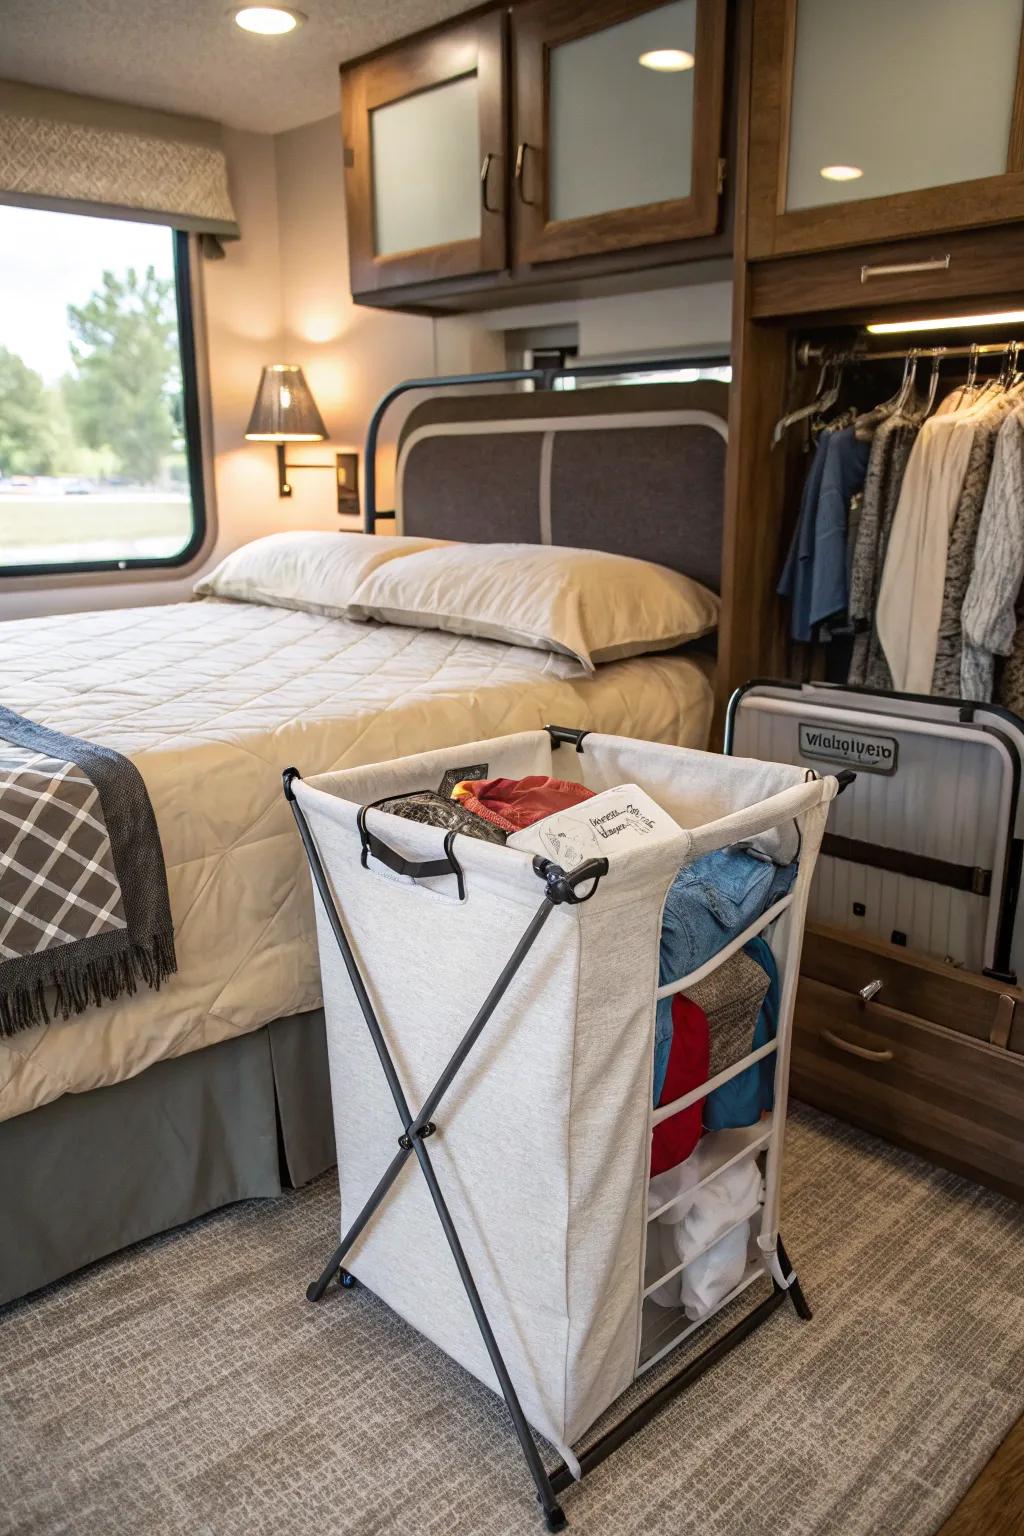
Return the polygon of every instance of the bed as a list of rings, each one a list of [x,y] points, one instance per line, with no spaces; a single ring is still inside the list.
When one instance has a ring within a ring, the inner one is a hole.
[[[234,1199],[271,1194],[320,1173],[333,1159],[312,903],[299,845],[279,785],[284,766],[312,774],[544,725],[550,721],[688,746],[705,745],[712,712],[712,658],[691,652],[610,661],[589,677],[565,657],[493,640],[208,598],[198,602],[0,624],[2,703],[41,724],[115,748],[136,763],[151,797],[165,854],[179,971],[166,986],[0,1040],[0,1160],[20,1172],[0,1192],[0,1228],[23,1238],[0,1249],[0,1301],[6,1301],[118,1248]],[[724,387],[665,385],[547,395],[427,400],[408,420],[399,449],[398,504],[401,531],[451,538],[586,545],[658,560],[717,586],[724,458]]]

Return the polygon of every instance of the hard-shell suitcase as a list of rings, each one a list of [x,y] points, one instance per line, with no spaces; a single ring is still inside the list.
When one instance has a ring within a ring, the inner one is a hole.
[[[837,802],[824,839],[808,910],[809,921],[868,935],[1011,981],[1024,972],[1024,943],[1017,917],[1024,816],[1020,792],[1024,722],[998,706],[822,684],[758,679],[738,688],[729,703],[724,750],[735,755],[801,765],[819,772],[857,771],[858,793]]]

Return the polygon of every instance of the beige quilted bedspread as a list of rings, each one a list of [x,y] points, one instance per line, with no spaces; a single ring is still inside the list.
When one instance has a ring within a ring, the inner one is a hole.
[[[281,771],[292,763],[307,775],[557,722],[695,747],[706,744],[712,697],[704,665],[678,656],[609,663],[589,679],[570,661],[547,653],[410,628],[352,623],[262,606],[211,601],[0,623],[0,702],[44,725],[112,747],[133,758],[153,801],[167,866],[180,972],[158,994],[147,992],[0,1042],[0,1121],[70,1093],[124,1080],[163,1058],[180,1055],[320,1004],[320,987],[309,882],[298,837],[281,791]]]

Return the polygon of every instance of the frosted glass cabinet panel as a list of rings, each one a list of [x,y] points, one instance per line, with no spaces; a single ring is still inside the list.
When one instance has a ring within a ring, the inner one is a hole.
[[[673,0],[655,10],[552,48],[549,55],[549,215],[554,220],[573,219],[629,207],[689,197],[692,183],[693,91],[697,0]]]
[[[929,235],[1024,219],[1024,0],[753,0],[747,252],[754,259]]]
[[[999,175],[1006,171],[1022,21],[1023,0],[856,0],[797,0],[791,100],[787,210],[846,202]]]
[[[448,278],[500,271],[507,263],[505,188],[508,167],[506,81],[507,17],[499,10],[411,40],[342,70],[342,108],[352,292],[358,296]]]
[[[522,0],[511,9],[515,85],[513,223],[515,259],[522,264],[710,235],[718,226],[727,0],[586,0]]]
[[[383,256],[479,238],[481,226],[478,80],[475,73],[374,109],[371,115],[371,145],[376,255]]]

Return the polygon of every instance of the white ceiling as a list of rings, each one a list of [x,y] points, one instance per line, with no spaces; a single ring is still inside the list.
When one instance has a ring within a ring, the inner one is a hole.
[[[307,23],[286,37],[266,38],[244,33],[232,21],[233,0],[0,0],[0,78],[219,120],[233,127],[275,133],[324,117],[338,110],[338,63],[467,9],[472,0],[282,0],[307,14]]]

